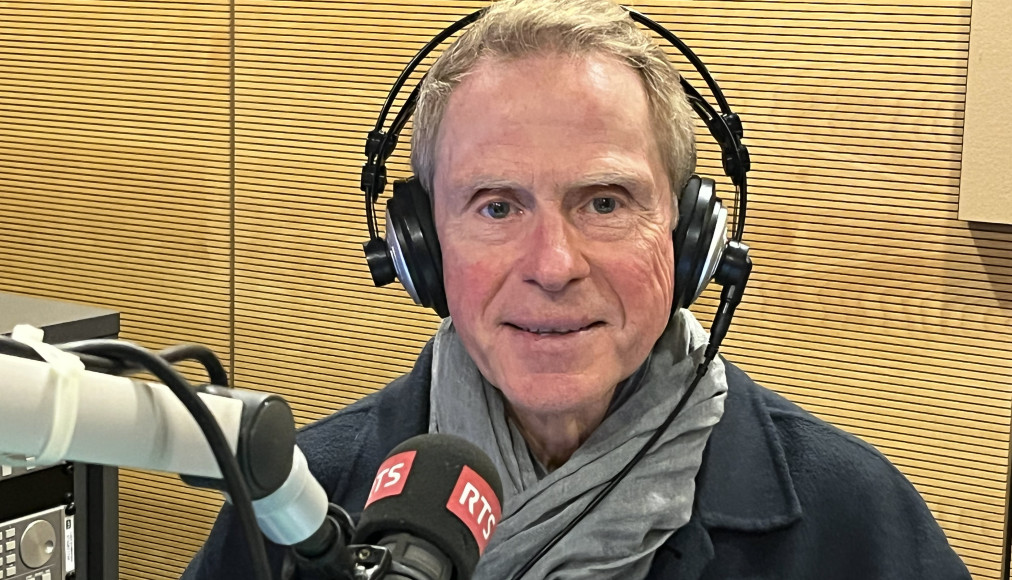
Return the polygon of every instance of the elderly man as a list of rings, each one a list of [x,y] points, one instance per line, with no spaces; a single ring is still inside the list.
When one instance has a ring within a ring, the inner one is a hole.
[[[504,484],[504,516],[477,567],[475,578],[508,578],[580,512],[654,432],[687,388],[708,335],[687,310],[672,310],[677,197],[694,167],[691,117],[674,68],[619,7],[605,0],[502,0],[492,8],[441,56],[426,78],[417,110],[412,152],[413,168],[430,195],[441,248],[447,306],[451,315],[420,355],[413,370],[377,393],[303,430],[298,441],[334,502],[354,513],[362,509],[378,464],[395,445],[417,433],[458,433],[483,449],[497,466]],[[970,578],[915,489],[873,447],[837,430],[755,383],[734,366],[717,359],[674,423],[642,462],[529,572],[527,578],[788,578],[891,579]],[[236,523],[226,506],[205,547],[187,570],[187,578],[250,577]],[[280,567],[281,549],[272,549],[275,565]]]

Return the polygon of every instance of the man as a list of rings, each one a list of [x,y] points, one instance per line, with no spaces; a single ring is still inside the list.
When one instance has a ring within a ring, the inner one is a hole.
[[[334,502],[354,513],[361,510],[378,464],[397,443],[423,432],[447,432],[465,436],[491,456],[504,483],[504,516],[477,567],[475,578],[508,578],[581,511],[653,433],[687,389],[707,335],[688,311],[672,311],[674,250],[671,233],[677,222],[677,198],[694,166],[691,117],[674,69],[620,8],[606,0],[502,0],[461,36],[430,70],[416,111],[412,167],[430,195],[441,246],[449,317],[421,354],[413,371],[376,394],[302,431],[299,443]],[[527,578],[762,578],[917,579],[970,577],[916,491],[879,453],[752,382],[732,364],[717,360],[665,435],[621,484],[531,570]],[[230,508],[226,508],[186,578],[247,577],[245,555]],[[281,549],[271,549],[275,566],[280,568]]]

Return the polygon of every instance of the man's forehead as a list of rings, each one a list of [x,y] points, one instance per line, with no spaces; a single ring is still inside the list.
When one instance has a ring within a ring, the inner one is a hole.
[[[563,53],[549,50],[510,57],[488,55],[480,57],[451,92],[448,103],[448,109],[460,107],[461,101],[493,113],[512,114],[525,106],[510,99],[487,100],[489,96],[517,90],[565,99],[573,109],[594,109],[604,103],[604,108],[609,109],[613,98],[629,105],[629,110],[636,101],[647,106],[647,96],[640,74],[626,62],[616,56],[597,51],[582,53]]]
[[[662,184],[657,172],[663,173],[646,97],[636,73],[614,57],[593,54],[583,55],[542,54],[508,61],[485,60],[457,86],[450,97],[438,135],[434,167],[434,188],[449,192],[473,192],[483,189],[501,189],[562,192],[597,186],[619,186],[631,191],[653,188]]]

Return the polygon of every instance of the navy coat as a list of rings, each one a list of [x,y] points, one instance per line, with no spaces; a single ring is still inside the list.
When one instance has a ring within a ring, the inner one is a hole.
[[[724,415],[712,431],[697,480],[696,500],[691,518],[656,554],[648,578],[688,580],[746,579],[811,580],[954,580],[971,578],[922,499],[907,479],[872,446],[826,423],[752,381],[740,369],[725,361],[728,390]],[[376,393],[300,431],[298,441],[316,478],[322,483],[332,502],[342,506],[358,518],[380,463],[394,446],[412,436],[427,432],[432,342],[420,354],[413,370]],[[249,560],[231,506],[225,505],[205,545],[182,576],[185,580],[250,579]],[[279,578],[285,550],[267,542],[275,578]]]

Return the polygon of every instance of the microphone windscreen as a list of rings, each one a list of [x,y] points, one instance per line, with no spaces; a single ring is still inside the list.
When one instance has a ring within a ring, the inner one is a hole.
[[[411,438],[394,448],[379,468],[357,528],[353,543],[374,544],[386,536],[398,533],[408,533],[434,544],[450,558],[457,572],[457,578],[470,578],[479,558],[501,517],[502,485],[494,464],[480,449],[460,437],[444,434],[425,434]]]

